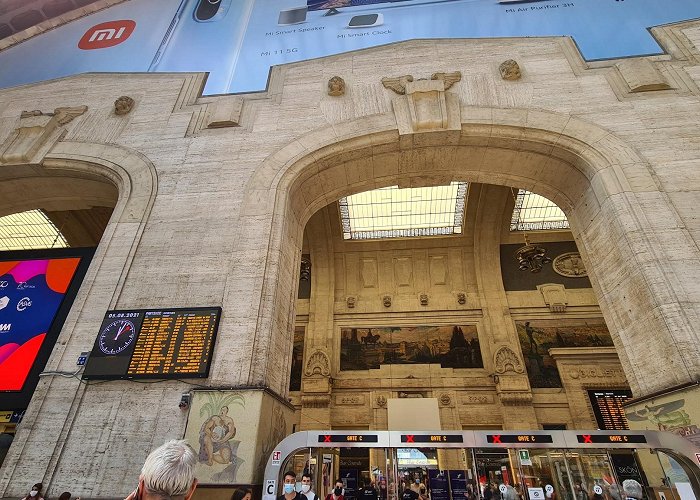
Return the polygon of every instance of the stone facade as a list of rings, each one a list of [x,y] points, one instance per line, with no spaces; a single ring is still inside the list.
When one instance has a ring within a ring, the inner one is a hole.
[[[0,205],[3,215],[32,208],[115,207],[92,263],[46,369],[72,372],[79,352],[90,349],[105,311],[112,308],[222,306],[223,312],[208,387],[262,387],[287,399],[294,324],[308,324],[302,392],[291,401],[310,417],[298,419],[300,427],[386,426],[386,401],[403,393],[438,398],[444,429],[480,425],[525,429],[556,422],[584,428],[593,424],[581,392],[607,379],[641,397],[699,379],[700,225],[696,212],[699,190],[700,24],[689,23],[655,30],[669,54],[637,65],[583,62],[570,38],[413,41],[274,68],[267,92],[241,96],[198,97],[204,74],[88,74],[0,91]],[[194,387],[188,380],[136,385],[128,380],[88,386],[73,378],[42,377],[0,474],[0,496],[20,497],[30,480],[49,484],[49,494],[67,490],[84,497],[121,497],[133,489],[143,459],[158,443],[183,436],[188,414],[177,407],[181,394]],[[566,311],[552,311],[539,291],[505,292],[500,277],[499,244],[517,242],[504,232],[510,189],[518,186],[546,196],[565,211],[593,289],[566,291]],[[339,197],[378,187],[436,185],[454,180],[472,182],[464,236],[453,240],[357,244],[338,241],[332,205]],[[337,329],[350,321],[450,324],[455,317],[478,326],[485,368],[452,374],[427,367],[418,373],[396,368],[353,378],[338,372]],[[566,391],[532,390],[522,367],[514,319],[528,317],[601,317],[611,330],[616,350],[593,362],[589,353],[554,352]],[[312,256],[312,296],[325,300],[295,301],[303,245]],[[401,96],[381,85],[383,78],[409,74],[419,78],[461,72],[461,81],[415,80]],[[518,80],[502,80],[498,65],[511,58],[526,70]],[[345,81],[345,94],[329,97],[326,82],[336,75]],[[114,114],[114,101],[124,95],[135,101],[129,114]],[[59,109],[84,110],[64,121]]]

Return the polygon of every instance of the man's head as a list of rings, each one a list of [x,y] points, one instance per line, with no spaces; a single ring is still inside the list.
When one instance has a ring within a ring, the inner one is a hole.
[[[189,500],[195,490],[197,483],[194,473],[197,460],[197,455],[190,445],[183,440],[172,440],[162,445],[148,455],[142,469],[139,482],[139,488],[143,497],[154,499],[166,499]]]
[[[220,412],[220,414],[225,416],[227,415],[229,410],[228,406],[222,406]]]
[[[628,479],[623,481],[622,485],[626,496],[629,497],[641,500],[643,497],[643,492],[642,487],[640,483],[633,479]]]

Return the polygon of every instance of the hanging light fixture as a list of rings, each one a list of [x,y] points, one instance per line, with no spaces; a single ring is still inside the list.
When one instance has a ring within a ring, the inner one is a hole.
[[[529,271],[533,273],[539,273],[544,265],[553,262],[546,254],[546,250],[542,247],[530,243],[526,234],[524,234],[525,241],[525,245],[517,249],[515,253],[515,256],[518,261],[520,271]]]
[[[525,245],[517,249],[515,253],[515,257],[519,264],[519,269],[522,271],[529,271],[533,273],[539,273],[544,265],[553,262],[546,254],[546,251],[543,247],[530,243],[526,233],[524,232]],[[517,208],[518,203],[518,199],[514,190],[511,186],[511,193]]]

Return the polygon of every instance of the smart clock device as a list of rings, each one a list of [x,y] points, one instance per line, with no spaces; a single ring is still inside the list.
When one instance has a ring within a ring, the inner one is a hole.
[[[383,24],[384,20],[383,14],[379,13],[373,13],[375,14],[370,14],[353,16],[348,23],[347,28],[363,28],[379,26]]]

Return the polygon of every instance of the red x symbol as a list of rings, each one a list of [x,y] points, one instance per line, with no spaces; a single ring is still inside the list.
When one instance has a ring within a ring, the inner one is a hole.
[[[584,443],[592,443],[591,435],[583,435]]]
[[[406,442],[409,443],[415,443],[414,436],[415,435],[407,435],[406,438]]]
[[[493,435],[493,443],[497,443],[502,444],[501,440],[501,436],[499,435]]]
[[[324,435],[324,441],[322,442],[326,443],[330,443],[331,441],[331,436],[329,435]]]

